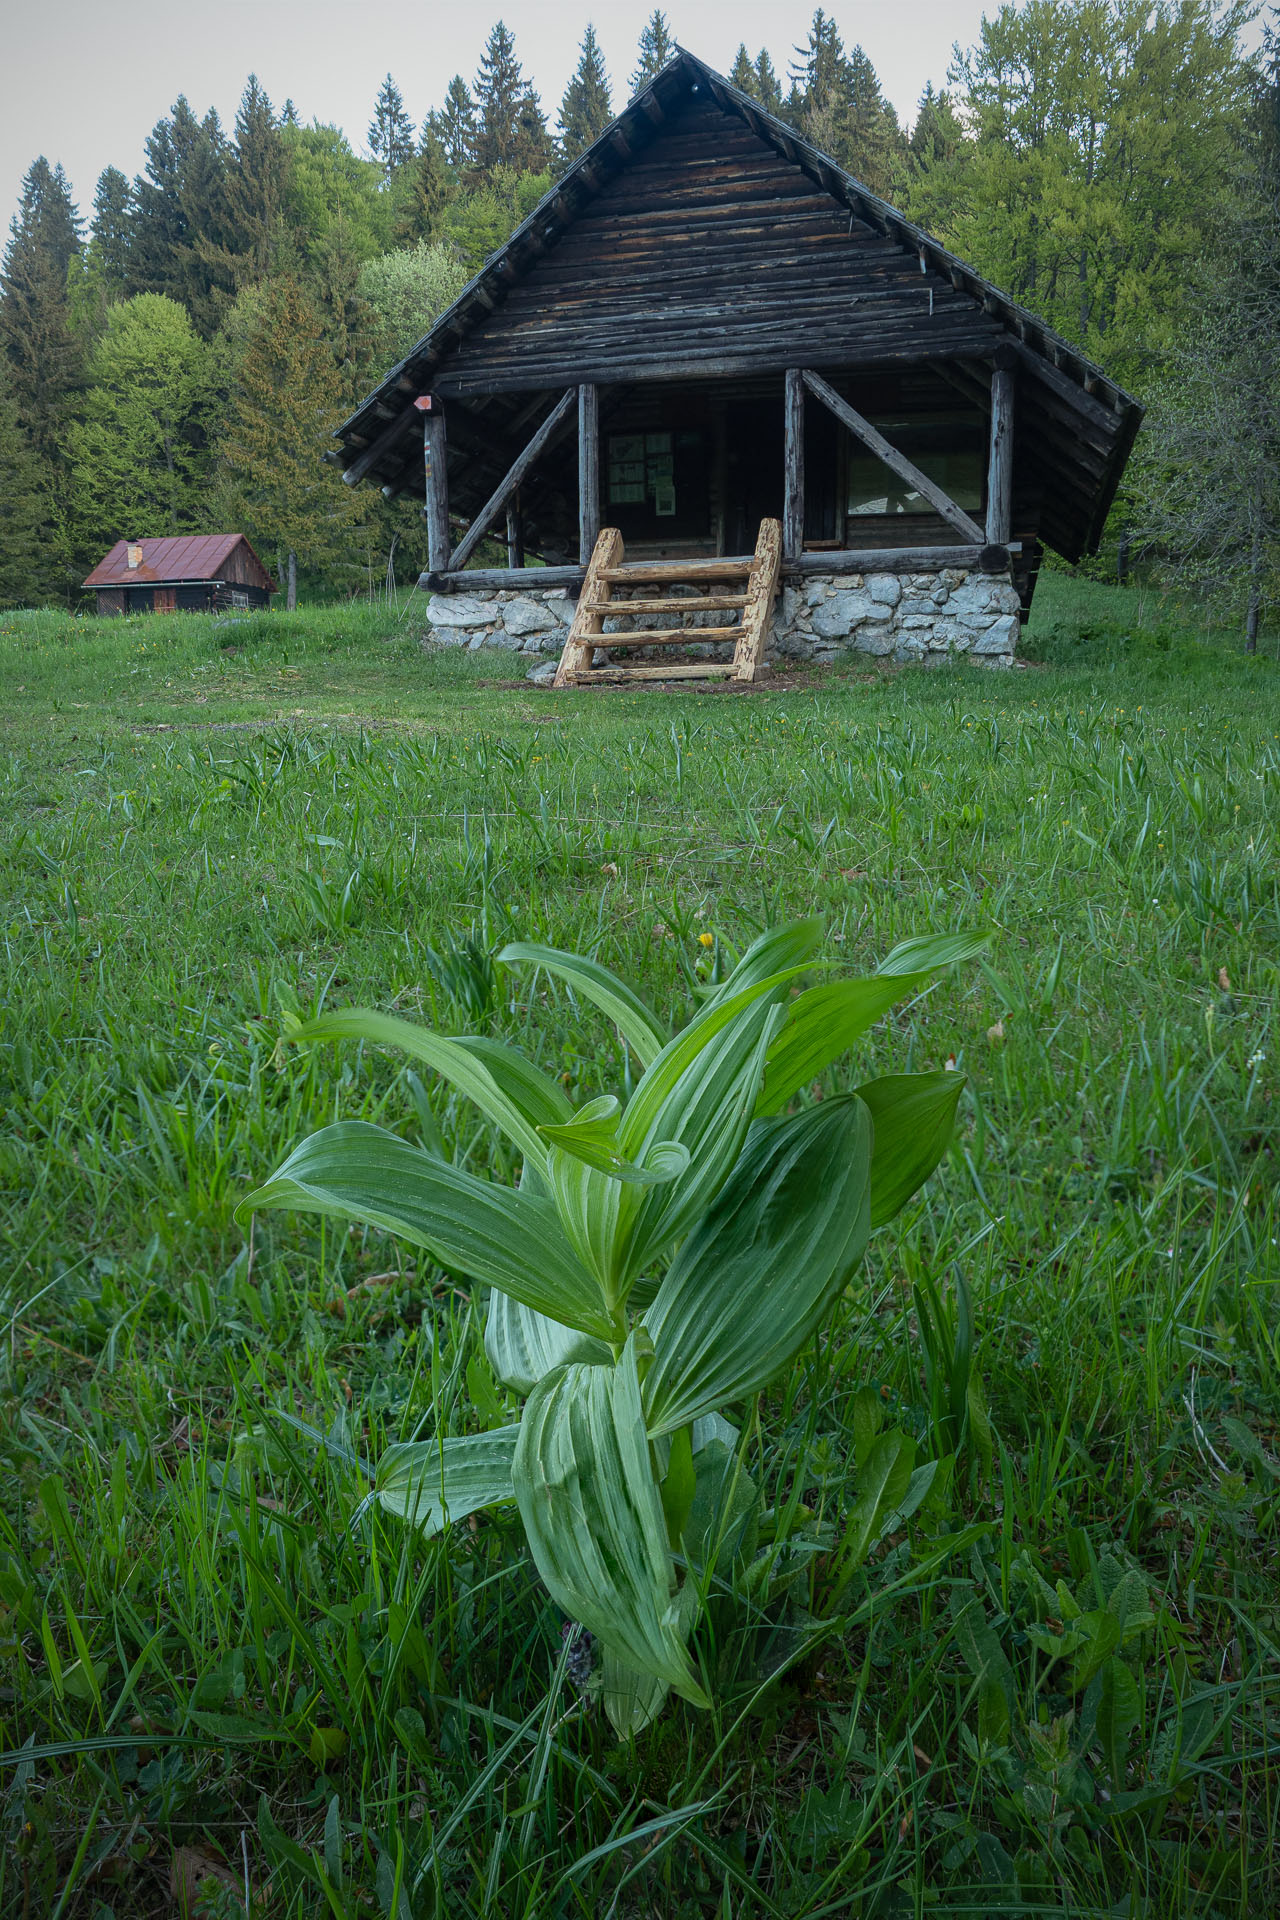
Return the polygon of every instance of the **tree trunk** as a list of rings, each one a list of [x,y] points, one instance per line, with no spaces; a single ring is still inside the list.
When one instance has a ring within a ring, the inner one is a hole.
[[[292,612],[296,610],[297,600],[297,571],[296,554],[290,550],[288,557],[287,611]]]
[[[1246,623],[1246,653],[1256,655],[1258,637],[1261,595],[1260,587],[1261,565],[1261,541],[1259,533],[1255,525],[1252,542],[1249,581],[1249,592]]]
[[[1130,553],[1131,547],[1130,536],[1127,530],[1121,533],[1117,549],[1117,583],[1122,586],[1127,584],[1129,572]]]

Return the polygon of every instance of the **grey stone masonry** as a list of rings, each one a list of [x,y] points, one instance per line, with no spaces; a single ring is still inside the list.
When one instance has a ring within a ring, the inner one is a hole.
[[[1008,575],[950,569],[916,574],[813,574],[784,585],[775,605],[768,653],[771,658],[830,660],[855,652],[894,661],[939,664],[953,656],[964,656],[983,666],[1009,666],[1013,663],[1019,626],[1019,597]],[[438,645],[471,648],[493,647],[534,655],[559,655],[576,606],[566,589],[537,590],[537,569],[531,569],[529,588],[431,595],[428,605],[429,640]],[[609,630],[619,630],[626,620],[624,599],[618,600],[619,614],[608,619],[600,643],[607,648]],[[663,650],[629,650],[628,659],[661,659]],[[724,615],[694,614],[695,624],[723,624]],[[646,618],[646,625],[680,626],[679,617]],[[727,659],[728,648],[701,648]]]

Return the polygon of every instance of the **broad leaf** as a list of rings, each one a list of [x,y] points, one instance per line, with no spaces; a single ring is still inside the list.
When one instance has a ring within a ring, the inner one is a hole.
[[[767,1049],[782,1015],[776,1004],[788,991],[790,973],[767,978],[704,1010],[669,1046],[642,1079],[626,1109],[619,1128],[619,1148],[630,1158],[647,1165],[650,1152],[660,1143],[673,1142],[688,1149],[690,1164],[674,1187],[646,1194],[638,1213],[631,1242],[628,1275],[633,1278],[652,1258],[685,1235],[710,1205],[742,1149],[763,1078]]]
[[[595,960],[534,944],[518,942],[507,945],[498,955],[499,962],[511,966],[530,964],[541,967],[561,979],[606,1014],[647,1069],[667,1040],[653,1014],[626,983]]]
[[[479,1434],[400,1444],[389,1447],[378,1462],[374,1489],[383,1507],[412,1523],[429,1536],[440,1531],[446,1523],[456,1524],[478,1510],[494,1504],[513,1501],[512,1467],[519,1430],[516,1424]]]
[[[546,1149],[521,1105],[500,1083],[484,1057],[473,1046],[396,1017],[367,1009],[351,1008],[325,1013],[292,1029],[287,1038],[298,1043],[350,1039],[396,1047],[432,1068],[474,1102],[487,1117],[496,1123],[540,1173],[545,1169]],[[527,1062],[509,1063],[503,1078],[517,1079],[527,1087],[532,1070]]]
[[[618,1149],[619,1101],[608,1094],[588,1103],[567,1121],[556,1125],[541,1125],[538,1129],[544,1140],[617,1180],[643,1186],[664,1184],[678,1177],[688,1165],[689,1151],[677,1143],[657,1143],[644,1166],[629,1160]]]
[[[871,1223],[874,1230],[893,1218],[938,1166],[952,1138],[956,1108],[966,1080],[960,1072],[943,1070],[935,1072],[889,1076],[861,1085],[856,1091],[871,1112],[875,1128],[871,1178]]]
[[[755,1551],[759,1534],[758,1515],[760,1489],[751,1475],[746,1472],[734,1453],[717,1440],[705,1445],[693,1458],[695,1485],[690,1510],[682,1531],[682,1546],[688,1562],[700,1575],[716,1574],[727,1579],[735,1562],[741,1564],[749,1561]]]
[[[803,1348],[862,1257],[869,1231],[870,1115],[857,1097],[845,1094],[790,1117],[755,1123],[741,1158],[715,1204],[679,1250],[645,1319],[656,1354],[645,1382],[646,1413],[651,1434],[665,1433],[764,1387]]]
[[[916,1449],[915,1442],[896,1428],[879,1436],[859,1474],[857,1495],[836,1560],[839,1567],[838,1592],[864,1560],[909,1498]],[[928,1489],[927,1483],[918,1490],[922,1500]]]
[[[544,1316],[495,1288],[491,1289],[485,1329],[485,1352],[494,1373],[502,1382],[520,1394],[528,1394],[541,1378],[573,1360],[593,1364],[612,1364],[612,1350],[602,1342]]]
[[[690,1662],[674,1601],[674,1571],[645,1431],[633,1333],[616,1368],[602,1368],[573,1364],[541,1381],[530,1396],[521,1425],[512,1476],[533,1559],[545,1584],[564,1613],[586,1626],[619,1661],[670,1685],[695,1705],[709,1705]]]
[[[942,968],[975,957],[987,949],[992,939],[991,933],[955,933],[951,934],[915,936],[899,943],[876,969],[879,976],[898,976],[936,971]]]
[[[779,1113],[797,1091],[813,1082],[863,1035],[888,1009],[926,979],[927,975],[844,980],[822,984],[804,992],[787,1009],[781,1026],[770,1047],[764,1085],[756,1106],[757,1116]]]
[[[459,1036],[454,1043],[476,1057],[487,1069],[500,1089],[535,1127],[564,1122],[572,1117],[573,1106],[562,1086],[515,1048],[484,1036]]]
[[[271,1207],[342,1216],[377,1226],[427,1250],[445,1267],[498,1288],[543,1314],[598,1337],[608,1338],[613,1329],[596,1282],[575,1255],[550,1204],[538,1196],[475,1177],[367,1122],[346,1122],[327,1127],[300,1144],[265,1185],[240,1203],[237,1219]]]
[[[749,946],[731,972],[709,998],[708,1006],[732,998],[745,988],[756,985],[778,974],[798,971],[811,961],[821,943],[824,925],[817,918],[788,924],[761,935]]]
[[[601,1660],[601,1696],[606,1715],[621,1740],[635,1737],[655,1719],[665,1703],[670,1689],[667,1681],[629,1666],[604,1645]],[[687,1637],[698,1608],[699,1595],[696,1586],[687,1582],[676,1596],[674,1607],[680,1632]]]

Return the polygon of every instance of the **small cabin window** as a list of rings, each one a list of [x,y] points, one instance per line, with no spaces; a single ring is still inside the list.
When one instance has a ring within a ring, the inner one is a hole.
[[[985,451],[981,421],[967,413],[951,412],[905,418],[876,418],[872,422],[888,441],[940,487],[956,505],[972,513],[982,509],[985,474]],[[932,504],[867,450],[857,447],[848,459],[847,509],[850,516],[927,515],[937,513]]]
[[[249,591],[241,588],[231,588],[229,595],[229,604],[235,608],[247,608],[251,605]]]

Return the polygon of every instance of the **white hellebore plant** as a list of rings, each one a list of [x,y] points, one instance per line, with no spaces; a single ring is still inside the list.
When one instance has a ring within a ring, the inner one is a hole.
[[[507,946],[502,962],[544,968],[606,1014],[644,1070],[625,1106],[607,1094],[574,1111],[561,1087],[511,1047],[482,1037],[451,1038],[371,1010],[342,1010],[290,1027],[294,1042],[352,1039],[394,1046],[437,1071],[504,1131],[523,1157],[518,1187],[479,1178],[373,1124],[335,1123],[305,1140],[239,1209],[239,1218],[273,1206],[331,1214],[388,1230],[489,1291],[485,1348],[496,1375],[526,1399],[520,1422],[490,1432],[392,1446],[377,1465],[376,1490],[384,1506],[431,1534],[489,1505],[516,1502],[539,1574],[560,1607],[601,1642],[605,1707],[620,1733],[639,1731],[673,1690],[696,1706],[710,1704],[688,1648],[699,1601],[698,1546],[685,1536],[698,1503],[700,1459],[724,1466],[725,1410],[774,1380],[810,1341],[859,1266],[870,1232],[892,1218],[935,1168],[949,1141],[964,1076],[945,1071],[884,1077],[789,1114],[784,1109],[890,1008],[941,969],[981,951],[986,936],[925,937],[900,944],[873,975],[794,990],[819,945],[821,926],[808,921],[761,936],[683,1030],[670,1037],[628,985],[592,960],[532,945]]]

